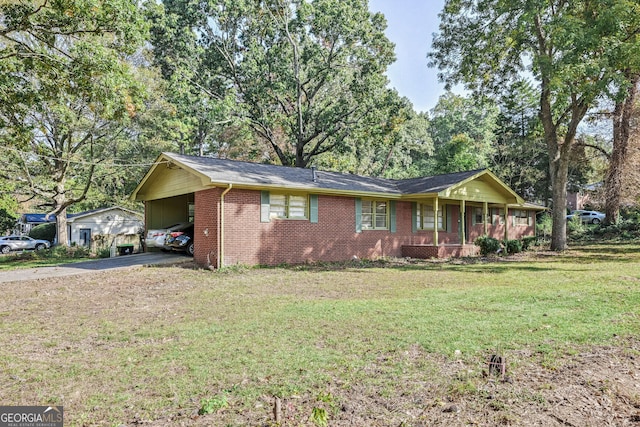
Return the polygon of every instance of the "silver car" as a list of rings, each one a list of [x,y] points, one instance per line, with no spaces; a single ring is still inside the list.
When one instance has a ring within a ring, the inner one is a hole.
[[[28,236],[2,236],[0,239],[0,253],[7,254],[12,251],[31,250],[37,250],[37,251],[49,248],[51,245],[49,241],[45,240],[34,239]]]
[[[571,214],[566,218],[570,219],[573,217],[579,217],[582,223],[587,224],[599,224],[604,220],[606,215],[604,213],[596,211],[580,210],[576,210],[571,212]]]

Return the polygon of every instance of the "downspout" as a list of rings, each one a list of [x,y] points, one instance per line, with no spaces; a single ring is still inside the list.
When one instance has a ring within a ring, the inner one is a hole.
[[[224,246],[224,198],[227,193],[233,188],[231,182],[228,187],[221,193],[220,200],[220,210],[218,232],[218,248],[217,265],[217,269],[219,269],[223,266]]]

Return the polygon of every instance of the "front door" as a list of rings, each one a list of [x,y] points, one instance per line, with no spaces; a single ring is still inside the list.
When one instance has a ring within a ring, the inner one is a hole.
[[[81,246],[90,247],[91,243],[91,229],[80,229],[79,232],[79,242]]]

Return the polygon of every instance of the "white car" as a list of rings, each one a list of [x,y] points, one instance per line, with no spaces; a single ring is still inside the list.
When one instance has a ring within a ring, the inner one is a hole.
[[[167,250],[169,249],[165,244],[166,235],[172,231],[181,230],[193,224],[185,221],[184,223],[180,223],[174,224],[164,228],[148,230],[146,238],[146,247],[157,248]]]
[[[569,219],[576,216],[580,218],[582,223],[587,224],[599,224],[604,220],[606,215],[604,213],[596,211],[580,210],[576,210],[571,212],[572,213],[566,217]]]
[[[14,236],[4,236],[0,237],[0,252],[3,254],[7,254],[12,251],[31,250],[35,250],[37,251],[49,248],[51,245],[49,241],[45,240],[34,239],[28,236]]]

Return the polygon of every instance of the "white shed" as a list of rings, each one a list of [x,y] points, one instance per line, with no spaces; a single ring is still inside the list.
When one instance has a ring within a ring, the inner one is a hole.
[[[128,209],[116,206],[116,207],[103,208],[74,214],[68,214],[67,218],[68,228],[69,244],[88,247],[94,250],[117,245],[131,243],[135,245],[139,244],[139,234],[144,228],[143,214]]]

